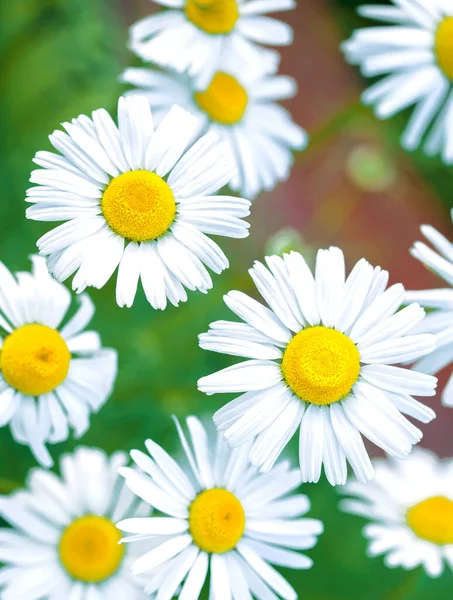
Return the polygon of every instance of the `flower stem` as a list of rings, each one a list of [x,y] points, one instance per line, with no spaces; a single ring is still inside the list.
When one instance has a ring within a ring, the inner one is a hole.
[[[424,571],[422,567],[418,567],[418,568],[408,571],[406,575],[398,586],[390,591],[390,592],[384,595],[382,600],[406,600],[412,597],[412,593],[421,579],[424,574]]]

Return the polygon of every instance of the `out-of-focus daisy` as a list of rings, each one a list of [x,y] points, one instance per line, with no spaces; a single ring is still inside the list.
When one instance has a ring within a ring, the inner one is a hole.
[[[441,461],[433,453],[417,447],[406,461],[376,459],[374,465],[376,474],[374,482],[364,485],[351,479],[341,491],[352,498],[341,501],[341,506],[344,511],[362,516],[373,521],[364,527],[364,535],[369,539],[368,552],[370,556],[385,555],[385,564],[389,567],[400,567],[410,570],[422,565],[430,577],[439,577],[444,570],[444,563],[453,568],[453,459]]]
[[[224,298],[226,305],[245,322],[218,321],[211,324],[209,332],[200,335],[200,346],[205,349],[250,359],[198,380],[199,390],[208,393],[245,393],[219,410],[214,416],[215,423],[231,446],[237,446],[255,438],[250,453],[250,461],[266,473],[296,431],[300,429],[300,465],[303,481],[315,482],[319,480],[322,464],[330,484],[344,484],[347,476],[347,459],[360,481],[373,479],[373,469],[360,433],[393,456],[405,459],[423,434],[400,413],[428,423],[435,415],[432,410],[414,399],[412,395],[433,396],[437,378],[393,365],[430,353],[435,347],[434,335],[406,335],[424,316],[424,310],[415,303],[397,312],[404,299],[404,287],[399,283],[385,290],[389,274],[361,259],[346,278],[343,252],[335,247],[318,251],[314,277],[301,255],[296,252],[266,258],[267,268],[257,261],[249,273],[270,309],[240,291],[229,292]]]
[[[185,288],[207,292],[213,284],[205,265],[217,274],[228,267],[228,260],[217,244],[204,234],[242,238],[248,236],[248,224],[241,219],[249,214],[249,201],[239,198],[212,195],[229,182],[237,171],[230,161],[228,145],[220,143],[214,133],[204,136],[186,151],[197,129],[198,119],[174,105],[155,130],[149,105],[143,97],[120,98],[118,108],[118,128],[104,109],[94,111],[91,119],[83,115],[63,125],[67,133],[56,131],[49,138],[61,155],[39,151],[34,160],[43,168],[33,172],[30,181],[39,185],[28,190],[27,201],[35,204],[27,209],[27,218],[44,221],[66,221],[40,238],[38,245],[41,254],[47,256],[49,268],[58,280],[63,281],[75,272],[72,287],[79,293],[88,286],[103,287],[119,265],[116,292],[118,305],[130,307],[133,303],[140,278],[149,303],[155,308],[164,309],[168,300],[175,305],[187,299]]]
[[[130,575],[130,567],[137,549],[119,544],[120,534],[114,523],[126,517],[144,517],[150,513],[150,506],[140,501],[127,489],[117,471],[127,463],[127,456],[120,451],[109,457],[99,449],[80,447],[71,455],[64,455],[60,460],[61,477],[41,469],[34,469],[29,476],[27,488],[0,498],[0,516],[13,527],[0,529],[0,561],[4,565],[1,570],[0,587],[2,600],[118,600],[122,598],[129,600],[145,600],[142,582]]]
[[[425,152],[431,155],[440,154],[445,162],[453,164],[453,3],[449,0],[392,0],[389,6],[366,5],[359,8],[359,13],[363,16],[381,21],[385,24],[356,30],[350,40],[342,44],[348,62],[360,65],[363,74],[368,77],[384,77],[365,91],[362,97],[363,103],[374,105],[377,117],[385,119],[414,104],[414,111],[402,138],[402,145],[409,150],[417,148],[422,142],[424,136],[428,133],[424,147]]]
[[[0,261],[0,426],[10,425],[12,435],[17,442],[28,445],[39,462],[47,467],[54,464],[45,444],[61,442],[68,438],[69,425],[74,429],[76,437],[81,437],[89,427],[90,413],[99,411],[111,393],[117,372],[117,354],[115,350],[102,348],[99,335],[93,331],[84,331],[94,313],[94,307],[88,296],[83,295],[77,312],[70,319],[65,319],[71,304],[71,293],[49,275],[44,258],[32,256],[33,266],[32,273],[20,272],[14,277]]]
[[[190,416],[187,421],[192,447],[177,422],[178,433],[190,467],[184,470],[159,446],[149,439],[146,444],[149,455],[136,450],[130,453],[140,472],[126,467],[120,470],[131,490],[163,515],[150,518],[128,519],[117,524],[120,529],[133,535],[124,539],[133,544],[138,541],[149,550],[134,563],[134,574],[149,574],[150,580],[144,592],[169,600],[176,594],[180,600],[197,600],[210,571],[210,598],[232,598],[236,600],[279,598],[290,600],[298,598],[296,592],[270,564],[305,570],[312,566],[312,560],[296,551],[313,547],[323,529],[322,523],[316,519],[302,518],[311,506],[305,495],[289,493],[300,487],[300,474],[283,462],[266,475],[260,475],[248,463],[246,446],[231,451],[219,435],[216,444],[210,445],[206,431],[198,419]]]
[[[292,28],[287,24],[267,16],[268,13],[286,11],[296,7],[295,0],[155,0],[155,2],[171,9],[146,17],[130,28],[130,49],[143,59],[177,71],[199,76],[206,80],[210,78],[223,58],[227,56],[239,56],[243,65],[278,62],[278,53],[264,48],[256,44],[283,46],[291,44],[293,39]]]
[[[416,363],[415,368],[419,371],[431,374],[437,373],[453,361],[453,245],[441,234],[431,226],[423,225],[420,230],[427,240],[434,246],[435,251],[424,243],[419,241],[415,243],[411,250],[412,255],[445,280],[450,287],[446,288],[406,292],[406,301],[411,302],[418,302],[430,311],[425,318],[417,327],[415,333],[433,333],[436,338],[436,350]],[[451,376],[443,391],[442,400],[445,406],[453,407],[453,376]]]
[[[168,111],[174,101],[189,111],[197,117],[199,131],[215,132],[228,143],[233,161],[237,168],[237,175],[230,181],[230,188],[249,198],[253,198],[262,190],[270,190],[280,181],[288,177],[293,161],[293,151],[304,149],[309,138],[302,128],[293,122],[290,113],[274,101],[292,98],[297,90],[296,81],[290,77],[266,73],[252,69],[247,69],[236,59],[223,62],[222,68],[216,72],[204,91],[197,91],[194,80],[186,76],[173,73],[164,73],[146,68],[128,68],[122,76],[123,81],[133,85],[145,94],[157,119]]]

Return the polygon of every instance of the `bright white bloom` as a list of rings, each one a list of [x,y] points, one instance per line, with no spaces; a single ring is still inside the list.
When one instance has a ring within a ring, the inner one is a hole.
[[[46,467],[52,466],[53,462],[45,444],[66,441],[71,426],[77,439],[89,429],[91,412],[97,412],[107,400],[112,391],[117,372],[117,354],[115,350],[102,348],[100,337],[95,331],[83,331],[94,315],[94,306],[87,295],[81,296],[79,309],[71,318],[65,318],[71,306],[71,295],[64,285],[60,284],[49,275],[44,258],[32,256],[33,268],[32,273],[20,272],[14,277],[0,261],[0,326],[2,330],[0,341],[0,426],[10,425],[13,437],[19,443],[29,445],[37,460]]]
[[[383,25],[356,30],[350,40],[342,45],[348,62],[360,65],[363,75],[370,77],[384,77],[364,92],[362,99],[365,104],[374,105],[377,117],[384,119],[390,117],[412,105],[416,106],[402,139],[402,145],[410,151],[420,146],[426,133],[425,152],[430,155],[440,154],[445,162],[453,164],[453,54],[452,50],[453,28],[453,0],[392,0],[389,5],[366,5],[359,8],[361,16],[382,21]]]
[[[392,365],[414,359],[434,350],[434,335],[405,335],[408,331],[424,318],[424,311],[416,303],[398,311],[404,299],[404,288],[400,283],[386,289],[389,274],[361,259],[346,279],[343,251],[335,247],[317,252],[315,277],[301,255],[295,252],[266,258],[267,268],[257,261],[249,273],[270,309],[240,291],[232,291],[224,297],[226,305],[245,322],[218,321],[211,324],[209,332],[200,335],[200,346],[204,349],[251,359],[198,380],[199,389],[206,393],[244,393],[214,414],[214,422],[233,448],[255,438],[250,453],[250,461],[266,473],[296,431],[300,429],[300,465],[303,481],[318,482],[322,464],[330,484],[344,484],[347,476],[347,459],[360,481],[372,480],[374,472],[360,433],[393,456],[405,459],[423,434],[401,412],[426,423],[434,418],[434,412],[411,396],[434,396],[437,381],[434,377]]]
[[[215,444],[210,445],[206,431],[198,419],[190,416],[187,421],[192,447],[177,422],[178,433],[189,464],[183,469],[159,446],[149,439],[146,444],[149,455],[136,450],[130,453],[140,471],[126,468],[121,470],[130,489],[165,516],[123,520],[117,527],[133,536],[125,538],[124,542],[140,543],[149,550],[134,563],[133,573],[149,575],[150,580],[144,591],[161,600],[171,600],[175,594],[181,600],[197,600],[210,571],[210,599],[251,600],[252,596],[259,600],[276,599],[295,600],[298,594],[270,564],[305,570],[312,566],[312,560],[296,551],[313,547],[324,527],[319,520],[303,517],[311,507],[306,495],[289,494],[300,486],[300,474],[284,461],[266,475],[260,475],[248,463],[246,446],[231,451],[219,435]]]
[[[423,242],[416,242],[411,250],[412,255],[445,280],[450,287],[446,288],[406,292],[406,302],[418,302],[431,311],[416,329],[415,333],[433,333],[436,338],[436,350],[415,364],[415,368],[423,373],[433,374],[438,372],[448,365],[453,362],[453,245],[441,234],[431,226],[424,224],[421,228],[422,233],[438,252],[434,251]],[[442,400],[444,405],[453,407],[453,376],[451,376],[443,391]]]
[[[240,59],[243,66],[265,63],[278,63],[278,53],[264,48],[256,44],[283,46],[291,44],[293,40],[293,29],[287,24],[267,16],[268,13],[286,11],[296,7],[295,0],[155,0],[155,2],[171,9],[144,18],[133,26],[130,31],[130,47],[138,56],[147,61],[182,72],[200,76],[202,80],[210,79],[219,64],[225,57],[234,56]]]
[[[32,172],[30,181],[39,185],[28,190],[27,201],[35,204],[27,209],[27,218],[44,221],[66,221],[43,236],[38,242],[40,253],[48,257],[49,268],[58,280],[63,281],[75,272],[72,287],[79,293],[88,286],[103,287],[119,265],[116,292],[118,305],[130,307],[133,303],[140,278],[148,301],[154,308],[165,309],[168,300],[175,305],[188,299],[185,288],[207,292],[213,284],[205,265],[217,274],[228,267],[228,260],[217,244],[204,234],[242,238],[248,236],[248,224],[241,219],[249,214],[249,200],[212,195],[231,180],[236,171],[230,160],[228,146],[219,142],[214,133],[202,137],[187,151],[198,125],[197,119],[175,105],[155,130],[148,102],[142,97],[119,98],[117,127],[105,109],[94,111],[91,119],[83,115],[63,125],[67,133],[56,131],[50,137],[52,144],[62,155],[38,151],[34,161],[44,168]]]
[[[128,68],[122,76],[122,80],[135,86],[146,95],[157,120],[166,113],[174,101],[197,117],[199,131],[215,132],[228,143],[233,161],[237,168],[237,174],[230,183],[230,188],[248,198],[253,198],[262,190],[272,190],[279,181],[287,179],[293,162],[293,151],[304,149],[309,138],[302,128],[293,122],[290,113],[274,101],[292,98],[297,92],[296,81],[290,77],[248,70],[238,60],[230,61],[217,70],[205,91],[197,91],[194,80],[187,76],[173,73],[164,73],[146,68]]]
[[[364,527],[364,535],[369,539],[368,552],[370,556],[385,555],[385,564],[389,567],[401,567],[408,570],[414,569],[422,565],[430,577],[438,577],[443,572],[444,562],[453,569],[453,459],[440,461],[432,452],[417,447],[406,461],[377,459],[373,461],[376,473],[375,480],[371,483],[364,485],[356,481],[349,481],[341,492],[353,498],[342,501],[341,507],[344,511],[362,516],[373,521]]]
[[[34,468],[28,479],[28,488],[0,498],[0,516],[13,527],[0,529],[0,561],[4,565],[0,570],[0,595],[3,600],[145,600],[142,582],[130,575],[130,568],[136,549],[118,544],[121,535],[114,523],[124,517],[142,517],[150,514],[149,506],[137,500],[124,484],[116,471],[127,463],[127,456],[120,451],[109,457],[102,450],[80,447],[71,455],[64,455],[60,460],[61,478],[49,471]]]

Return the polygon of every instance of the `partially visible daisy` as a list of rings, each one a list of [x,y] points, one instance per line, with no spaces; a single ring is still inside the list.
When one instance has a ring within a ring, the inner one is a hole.
[[[385,24],[356,30],[350,40],[342,45],[347,59],[350,63],[360,65],[363,75],[370,77],[384,77],[364,92],[362,99],[365,104],[374,105],[377,116],[384,119],[392,116],[411,105],[415,106],[409,123],[402,138],[402,145],[409,150],[413,150],[422,144],[423,138],[427,134],[424,149],[428,155],[440,154],[445,162],[453,164],[453,3],[449,0],[392,0],[388,6],[366,5],[359,8],[359,12],[362,16],[380,21]]]
[[[318,482],[323,464],[330,484],[344,484],[347,476],[347,459],[360,481],[372,480],[374,472],[360,433],[392,456],[405,459],[423,434],[402,413],[425,423],[436,417],[433,411],[411,396],[434,396],[437,378],[393,365],[420,357],[432,351],[435,346],[434,335],[405,335],[424,318],[424,310],[415,303],[399,311],[404,298],[404,287],[399,283],[387,289],[388,273],[361,259],[346,279],[343,253],[339,248],[318,251],[315,277],[298,252],[266,258],[267,267],[257,261],[249,273],[269,308],[239,291],[231,291],[224,298],[226,304],[243,322],[218,321],[211,324],[209,332],[200,335],[200,346],[204,349],[250,359],[198,380],[198,388],[205,393],[243,393],[240,397],[221,408],[214,416],[214,421],[232,447],[254,440],[250,453],[250,461],[264,472],[268,471],[296,431],[300,430],[300,465],[303,481]]]
[[[277,52],[265,49],[257,44],[277,46],[291,45],[293,38],[292,28],[287,24],[267,16],[268,13],[285,11],[295,8],[296,4],[293,0],[156,0],[155,2],[171,9],[144,18],[131,27],[129,44],[132,51],[143,59],[180,72],[187,72],[191,75],[202,75],[203,79],[211,77],[222,59],[227,56],[236,56],[240,58],[243,65],[279,61]]]
[[[94,306],[88,296],[84,295],[80,298],[80,307],[71,318],[65,319],[71,304],[71,293],[50,276],[43,258],[34,255],[32,273],[20,272],[14,277],[0,261],[0,426],[10,425],[12,435],[17,442],[28,445],[38,461],[46,467],[52,466],[53,462],[45,444],[62,442],[68,438],[70,425],[74,430],[75,436],[80,437],[89,429],[91,412],[97,412],[107,400],[112,391],[117,372],[117,354],[115,350],[102,348],[100,337],[95,331],[84,331],[94,314]]]
[[[422,225],[421,232],[434,247],[436,252],[424,243],[419,241],[415,243],[411,250],[413,256],[442,278],[450,287],[439,289],[406,292],[406,301],[411,302],[416,301],[430,311],[422,323],[417,326],[416,333],[433,333],[436,338],[436,350],[415,364],[415,368],[423,373],[435,374],[453,362],[453,245],[441,234],[430,225]],[[453,407],[453,374],[443,390],[442,399],[444,405]]]
[[[133,545],[138,541],[149,550],[134,563],[132,572],[150,576],[145,592],[169,600],[175,595],[181,600],[197,600],[210,572],[210,598],[232,598],[236,600],[279,598],[295,600],[298,594],[270,564],[305,570],[312,566],[312,560],[296,551],[313,547],[324,527],[319,520],[303,517],[311,507],[306,495],[290,494],[300,486],[300,474],[283,462],[266,475],[260,475],[247,462],[247,446],[230,451],[220,436],[211,446],[206,431],[198,419],[190,416],[187,420],[191,443],[186,438],[178,422],[176,423],[181,442],[189,464],[184,470],[160,446],[148,439],[146,445],[149,455],[136,450],[130,453],[140,472],[127,468],[119,470],[126,477],[126,485],[143,500],[159,511],[162,516],[124,520],[117,524],[120,529],[133,535],[122,540]]]
[[[3,565],[0,579],[1,599],[7,600],[145,600],[142,582],[130,575],[130,566],[136,557],[135,548],[119,545],[120,534],[114,523],[126,517],[143,517],[150,514],[149,506],[139,500],[127,489],[118,473],[118,468],[127,464],[127,455],[119,451],[109,457],[100,449],[80,447],[71,455],[64,455],[60,462],[61,477],[42,469],[32,469],[26,488],[0,498],[0,517],[9,523],[12,528],[0,528],[0,560]]]
[[[56,131],[50,137],[52,144],[62,155],[38,151],[34,161],[43,168],[32,172],[30,181],[39,185],[28,190],[27,201],[34,203],[26,212],[28,218],[40,221],[66,221],[39,239],[37,244],[41,254],[47,256],[50,270],[60,282],[75,273],[72,288],[79,293],[89,286],[102,288],[119,266],[115,296],[120,306],[132,306],[140,279],[148,301],[154,308],[165,309],[168,300],[175,305],[187,300],[186,288],[206,293],[213,285],[205,265],[217,274],[228,267],[228,261],[220,247],[204,234],[241,238],[248,236],[248,224],[241,219],[249,214],[249,200],[213,195],[235,175],[236,169],[230,160],[228,146],[218,142],[218,137],[212,133],[201,138],[186,151],[197,132],[197,119],[175,105],[155,129],[149,105],[143,97],[119,98],[117,127],[108,113],[102,109],[93,112],[91,119],[83,115],[63,125],[67,133]]]
[[[197,117],[199,131],[215,132],[228,143],[233,162],[237,168],[237,174],[230,182],[230,188],[248,198],[253,198],[262,190],[272,190],[279,181],[287,179],[293,162],[293,151],[301,150],[307,145],[308,137],[305,131],[292,121],[290,113],[275,102],[295,96],[297,89],[296,81],[290,77],[272,74],[255,69],[248,69],[237,59],[225,61],[213,77],[204,91],[196,91],[196,81],[187,76],[160,72],[146,68],[128,68],[122,76],[123,81],[132,85],[145,94],[157,119],[167,112],[174,101]]]
[[[384,562],[389,567],[400,567],[410,570],[422,565],[429,576],[436,577],[441,575],[446,564],[453,569],[453,459],[440,461],[432,452],[417,447],[406,461],[376,459],[374,463],[376,473],[375,480],[366,486],[354,480],[349,481],[341,492],[352,498],[342,501],[341,508],[346,512],[362,516],[372,521],[363,529],[365,537],[369,539],[368,552],[370,556],[385,555]]]

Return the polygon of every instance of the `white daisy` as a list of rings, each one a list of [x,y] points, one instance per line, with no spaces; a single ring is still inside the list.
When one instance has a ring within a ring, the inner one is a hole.
[[[198,419],[189,416],[187,422],[193,450],[177,421],[177,430],[190,467],[183,470],[160,446],[148,439],[146,445],[149,455],[136,450],[130,453],[140,472],[126,468],[120,470],[131,490],[165,516],[127,519],[117,524],[120,529],[133,535],[122,541],[135,543],[139,541],[149,550],[132,565],[134,574],[149,574],[150,580],[144,591],[161,600],[171,600],[175,594],[181,600],[198,600],[210,570],[210,599],[257,600],[278,599],[295,600],[298,594],[270,564],[305,570],[312,566],[312,560],[296,551],[313,547],[324,527],[318,519],[302,518],[311,506],[305,495],[289,493],[300,487],[300,474],[284,461],[267,475],[260,475],[248,464],[246,447],[230,450],[219,435],[216,444],[210,445],[206,431]]]
[[[400,567],[410,570],[422,565],[429,576],[434,577],[440,576],[444,568],[444,563],[453,568],[453,459],[441,461],[433,453],[421,448],[416,448],[410,457],[405,461],[379,459],[374,461],[376,476],[372,484],[364,485],[356,481],[349,481],[341,492],[353,498],[342,501],[341,507],[344,511],[362,516],[373,521],[364,528],[364,535],[369,539],[368,552],[370,556],[385,555],[385,564],[389,567]]]
[[[142,581],[130,575],[130,565],[136,557],[136,549],[118,544],[121,536],[114,523],[124,517],[143,517],[149,514],[151,508],[131,494],[118,475],[118,468],[127,464],[127,454],[118,452],[109,457],[100,449],[80,447],[71,455],[64,455],[60,460],[61,478],[51,472],[40,469],[33,469],[27,481],[28,489],[17,491],[8,496],[0,496],[0,516],[13,527],[0,529],[0,587],[2,600],[145,600]]]
[[[245,393],[214,414],[214,421],[232,447],[237,446],[255,438],[250,453],[250,461],[266,473],[299,427],[300,431],[300,465],[303,481],[319,481],[322,465],[330,484],[343,484],[347,479],[346,459],[363,482],[373,478],[373,469],[360,433],[393,456],[405,459],[423,434],[400,413],[404,413],[423,422],[429,422],[435,415],[432,410],[414,399],[411,395],[432,396],[435,392],[437,378],[392,365],[416,358],[433,350],[436,342],[431,334],[406,335],[424,316],[424,310],[415,303],[397,312],[404,298],[404,287],[399,283],[385,290],[389,274],[361,259],[346,278],[343,252],[337,248],[318,251],[315,277],[298,252],[265,258],[268,268],[257,261],[249,273],[270,309],[239,291],[231,291],[223,298],[228,307],[246,323],[219,321],[211,324],[209,332],[200,335],[200,346],[204,349],[251,359],[198,380],[199,389],[206,393]]]
[[[231,189],[248,198],[253,198],[262,190],[272,190],[279,181],[287,179],[293,162],[293,151],[302,149],[307,145],[308,137],[305,131],[293,121],[288,111],[274,101],[292,98],[296,94],[297,86],[294,78],[246,68],[238,59],[225,61],[215,74],[204,91],[197,91],[195,81],[188,76],[171,73],[164,73],[146,68],[128,68],[122,76],[122,80],[137,87],[146,96],[157,119],[165,113],[174,101],[197,117],[199,131],[215,132],[228,143],[233,161],[237,168],[237,174],[230,183]]]
[[[433,245],[437,252],[433,250],[423,242],[416,242],[411,250],[412,255],[445,280],[450,287],[446,288],[406,292],[406,302],[418,302],[430,311],[424,320],[417,327],[415,333],[433,333],[436,338],[436,350],[415,364],[415,368],[423,373],[434,374],[453,362],[453,245],[441,234],[431,226],[423,225],[420,230],[427,240]],[[453,376],[451,376],[443,391],[442,400],[444,405],[453,407]]]
[[[259,64],[263,62],[274,63],[278,61],[278,53],[264,48],[256,44],[283,46],[291,44],[293,40],[293,30],[288,24],[267,16],[268,13],[285,11],[295,8],[296,4],[294,0],[155,0],[155,2],[171,9],[144,18],[131,27],[129,45],[132,51],[143,59],[177,71],[199,76],[204,80],[211,78],[218,65],[225,57],[234,56],[240,58],[243,65]]]
[[[95,331],[83,331],[94,315],[94,306],[88,296],[84,295],[80,298],[80,307],[71,318],[65,319],[71,304],[71,293],[50,276],[43,258],[34,255],[32,273],[20,272],[14,277],[0,261],[0,426],[10,425],[12,435],[17,442],[28,445],[39,462],[46,467],[52,466],[53,461],[46,447],[47,443],[58,443],[67,439],[70,425],[76,437],[81,437],[89,427],[90,412],[98,412],[111,394],[117,373],[117,354],[115,350],[102,348],[100,337]]]
[[[453,164],[453,54],[452,50],[453,28],[453,0],[391,0],[391,5],[366,5],[359,8],[361,16],[381,21],[385,25],[363,28],[355,31],[350,40],[342,45],[347,59],[350,63],[360,65],[363,75],[370,77],[384,77],[365,91],[362,97],[364,104],[374,105],[376,114],[380,118],[385,119],[414,104],[414,111],[402,138],[402,145],[409,150],[415,150],[421,143],[426,133],[425,152],[430,155],[440,154],[445,162]]]
[[[38,244],[41,254],[47,256],[49,268],[58,280],[63,281],[75,272],[72,287],[79,293],[89,286],[102,288],[119,265],[116,292],[119,306],[132,306],[140,278],[147,298],[154,308],[165,309],[168,300],[175,305],[188,299],[185,288],[207,292],[213,284],[205,265],[217,274],[228,267],[228,260],[219,247],[206,234],[242,238],[248,236],[248,224],[241,219],[249,214],[249,200],[211,195],[229,182],[236,171],[230,160],[227,144],[219,144],[215,133],[204,136],[185,152],[197,129],[197,119],[175,105],[155,130],[148,102],[143,98],[120,98],[118,108],[118,128],[104,109],[94,111],[91,119],[83,115],[63,125],[68,134],[56,130],[50,137],[52,144],[62,155],[38,151],[34,161],[44,168],[32,172],[30,181],[39,185],[28,190],[27,201],[35,204],[27,209],[27,218],[44,221],[66,221],[40,238]]]

